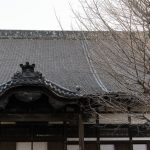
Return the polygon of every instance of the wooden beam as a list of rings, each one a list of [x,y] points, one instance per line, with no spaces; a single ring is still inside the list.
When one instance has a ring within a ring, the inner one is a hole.
[[[78,124],[79,128],[79,150],[84,150],[84,122],[83,121],[82,114],[79,114],[79,126]]]
[[[51,122],[66,121],[76,120],[77,122],[78,118],[78,114],[72,113],[60,113],[62,114],[55,113],[57,114],[52,113],[50,114],[0,114],[0,122]]]

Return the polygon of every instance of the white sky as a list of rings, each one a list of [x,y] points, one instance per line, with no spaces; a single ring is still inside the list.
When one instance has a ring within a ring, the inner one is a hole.
[[[62,26],[64,30],[71,30],[71,24],[75,24],[74,19],[69,3],[70,2],[73,7],[77,9],[78,9],[79,3],[78,5],[78,0],[0,0],[0,29],[12,29],[31,30],[61,30],[61,29],[57,20],[55,16],[55,10],[57,15],[61,22]]]

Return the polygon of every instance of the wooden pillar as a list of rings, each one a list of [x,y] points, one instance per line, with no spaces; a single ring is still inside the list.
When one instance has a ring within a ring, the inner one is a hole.
[[[150,150],[150,142],[147,142],[147,150]]]
[[[33,140],[31,143],[31,150],[33,150]]]
[[[129,127],[128,128],[129,142],[129,144],[130,150],[133,150],[133,144],[132,139],[132,135],[131,122],[131,116],[128,116]]]
[[[99,133],[100,135],[99,130],[99,116],[100,115],[96,114],[96,127],[97,125],[96,129],[97,143],[97,150],[100,150],[100,138]]]
[[[66,133],[67,135],[66,126],[67,125],[65,120],[63,123],[63,131],[64,143],[63,142],[64,146],[64,150],[67,150],[67,137]]]
[[[78,124],[79,136],[79,150],[84,150],[84,124],[82,116],[82,114],[79,114]]]

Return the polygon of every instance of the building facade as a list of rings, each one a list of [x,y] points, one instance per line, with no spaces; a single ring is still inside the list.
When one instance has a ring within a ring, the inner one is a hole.
[[[104,99],[110,99],[116,101],[125,101],[134,102],[135,98],[126,97],[125,93],[109,92],[108,91],[117,89],[112,80],[96,68],[89,58],[89,54],[86,48],[88,46],[92,48],[95,43],[93,40],[97,34],[86,33],[86,40],[89,40],[88,45],[86,45],[81,32],[77,32],[39,31],[0,31],[0,66],[1,70],[0,75],[0,144],[0,150],[85,150],[150,150],[150,132],[149,125],[146,121],[142,122],[126,113],[112,110],[104,105],[97,105],[100,100],[99,96],[103,92],[107,92],[103,96]],[[102,40],[106,40],[106,36],[102,33]],[[135,113],[140,114],[140,111],[132,110]],[[136,109],[131,107],[130,109]],[[18,67],[20,63],[20,68]]]

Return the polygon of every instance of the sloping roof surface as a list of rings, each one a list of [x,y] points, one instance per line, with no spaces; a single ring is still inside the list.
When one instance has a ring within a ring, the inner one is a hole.
[[[100,92],[103,90],[107,91],[107,86],[110,90],[109,80],[105,78],[105,74],[101,71],[97,72],[89,57],[88,52],[85,47],[83,43],[83,39],[82,32],[76,32],[46,31],[8,31],[4,30],[0,32],[0,84],[8,81],[18,69],[20,71],[19,64],[23,63],[23,64],[27,61],[31,63],[36,63],[36,70],[42,72],[45,77],[49,80],[73,91],[76,91],[76,86],[81,86],[81,92],[86,93],[91,93]],[[94,37],[90,34],[88,41],[92,41],[90,40]]]

